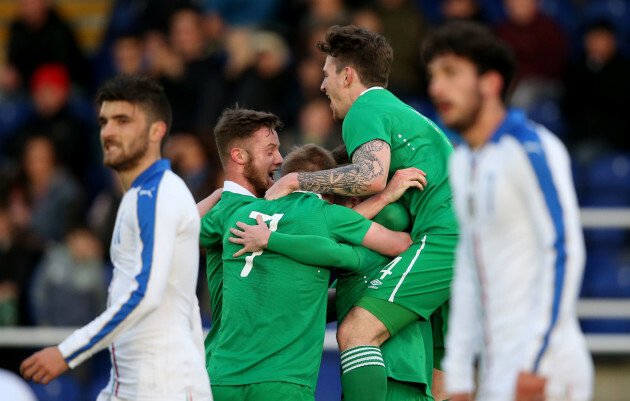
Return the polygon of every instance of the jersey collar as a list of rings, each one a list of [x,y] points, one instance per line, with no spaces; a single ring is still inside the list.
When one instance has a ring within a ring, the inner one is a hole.
[[[513,134],[516,128],[523,125],[526,120],[526,117],[523,111],[516,109],[511,109],[506,113],[506,117],[497,129],[489,141],[494,143],[498,142],[504,135],[512,133]]]
[[[224,181],[223,190],[226,191],[231,192],[242,195],[249,196],[256,198],[257,197],[248,190],[242,186],[232,181]]]
[[[297,193],[297,192],[302,193],[307,193],[316,195],[320,200],[322,199],[322,195],[314,192],[300,190],[296,190],[292,192]]]
[[[131,187],[135,187],[140,186],[144,183],[148,181],[154,174],[160,173],[166,170],[171,170],[171,164],[169,159],[160,159],[152,164],[152,165],[141,173],[132,183]]]
[[[359,96],[361,96],[370,91],[380,89],[386,89],[380,86],[373,86],[363,91]]]

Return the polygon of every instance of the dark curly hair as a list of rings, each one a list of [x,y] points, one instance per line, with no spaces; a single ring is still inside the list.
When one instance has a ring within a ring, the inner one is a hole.
[[[323,52],[336,59],[337,73],[347,65],[357,70],[360,81],[366,87],[378,86],[387,87],[391,66],[393,62],[393,50],[384,36],[372,32],[364,28],[359,28],[353,25],[345,26],[336,25],[329,28],[325,37],[325,41],[319,41],[317,47]]]
[[[422,54],[423,61],[427,64],[437,57],[451,53],[469,60],[475,65],[479,74],[483,74],[491,70],[497,71],[502,76],[504,83],[501,95],[503,100],[506,101],[511,91],[516,70],[516,63],[511,49],[488,29],[480,24],[467,21],[453,21],[447,23],[433,32],[423,43]]]

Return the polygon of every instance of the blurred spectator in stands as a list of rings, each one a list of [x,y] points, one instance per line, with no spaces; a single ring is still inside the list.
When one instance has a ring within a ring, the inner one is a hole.
[[[300,93],[298,83],[290,64],[291,60],[291,55],[289,47],[283,37],[273,31],[252,31],[240,28],[231,30],[227,33],[226,42],[227,59],[223,72],[223,88],[204,90],[206,96],[202,110],[206,113],[206,124],[214,123],[224,108],[237,103],[244,107],[271,112],[279,116],[286,125],[290,126],[294,123],[300,101]]]
[[[113,65],[114,65],[115,74],[138,74],[145,73],[147,69],[144,57],[144,44],[143,39],[140,35],[130,34],[125,34],[114,41],[112,48]]]
[[[8,201],[8,207],[13,224],[24,233],[24,237],[30,246],[35,246],[45,247],[48,242],[61,240],[65,231],[83,217],[83,194],[78,184],[64,169],[57,164],[54,145],[49,138],[41,136],[35,136],[28,139],[25,145],[22,158],[22,171],[10,191]]]
[[[286,154],[295,146],[299,146],[311,143],[325,147],[327,149],[331,150],[343,143],[340,124],[333,120],[329,101],[322,97],[318,97],[303,105],[299,112],[298,128],[292,130],[288,129],[281,132],[281,153]]]
[[[485,23],[479,2],[476,0],[442,0],[441,9],[443,16],[445,20],[466,20],[479,23]]]
[[[229,28],[225,33],[224,45],[225,59],[220,75],[214,79],[210,79],[202,88],[202,99],[200,103],[201,117],[199,126],[205,129],[204,136],[215,125],[224,108],[231,106],[238,100],[234,94],[242,79],[248,70],[252,68],[255,60],[255,56],[252,44],[252,31],[247,28]]]
[[[424,79],[425,75],[420,59],[420,44],[426,34],[428,26],[423,15],[418,7],[410,0],[378,0],[376,11],[382,22],[382,32],[377,32],[384,35],[394,50],[395,57],[389,78],[388,89],[398,96],[407,99],[417,97],[424,93],[426,83]]]
[[[147,38],[151,72],[164,87],[173,107],[173,123],[172,132],[186,131],[191,132],[199,128],[205,111],[201,108],[203,91],[211,79],[215,87],[220,84],[221,64],[217,58],[210,54],[205,44],[202,23],[202,17],[197,10],[190,8],[183,8],[175,11],[170,20],[168,38],[162,39],[158,33],[152,32]]]
[[[46,136],[52,141],[60,165],[68,169],[78,180],[82,180],[88,164],[95,153],[96,134],[85,124],[83,119],[70,107],[70,79],[67,71],[63,65],[54,63],[42,65],[36,69],[31,79],[30,88],[31,99],[34,107],[34,113],[19,129],[15,136],[11,138],[8,147],[9,154],[17,159],[27,141],[33,136]]]
[[[29,312],[27,293],[31,275],[41,255],[38,251],[25,247],[18,237],[6,204],[0,204],[0,326],[24,326],[29,325],[33,322]]]
[[[63,242],[54,244],[48,248],[34,275],[31,291],[31,304],[33,305],[36,324],[42,326],[80,326],[90,321],[93,317],[105,309],[107,293],[107,282],[105,265],[103,261],[103,246],[101,242],[87,227],[77,226],[68,230]]]
[[[322,93],[320,89],[322,78],[322,64],[320,58],[310,57],[310,56],[299,61],[297,68],[297,76],[301,94],[303,101],[308,101],[317,98],[322,97]]]
[[[281,35],[271,31],[256,31],[251,38],[251,44],[254,54],[254,62],[252,68],[245,71],[234,93],[235,99],[245,107],[257,110],[263,110],[276,114],[288,126],[292,126],[295,122],[296,115],[299,109],[299,92],[296,78],[293,71],[290,67],[291,55],[288,45]]]
[[[507,20],[496,26],[496,34],[508,44],[514,51],[518,66],[518,79],[512,101],[513,106],[529,109],[537,99],[550,97],[556,99],[560,97],[562,79],[566,66],[568,54],[568,41],[565,34],[556,22],[540,12],[538,0],[504,0]]]
[[[351,21],[352,25],[359,27],[364,27],[373,32],[383,32],[383,22],[380,17],[377,13],[374,8],[370,7],[366,7],[357,10],[352,14]]]
[[[294,27],[295,34],[293,38],[289,37],[291,47],[295,50],[296,58],[300,60],[312,57],[321,60],[321,66],[325,61],[325,56],[318,50],[317,45],[318,41],[324,40],[326,31],[330,26],[338,24],[343,25],[349,23],[350,15],[343,0],[304,0],[296,3],[303,5],[293,18],[297,21]]]
[[[110,244],[113,234],[118,208],[124,192],[119,179],[111,169],[106,169],[104,184],[101,189],[92,202],[86,214],[87,223],[91,230],[100,240],[104,244]],[[109,248],[106,248],[105,261],[111,261],[109,254]]]
[[[89,88],[91,83],[91,69],[76,41],[74,34],[68,24],[60,18],[56,11],[51,7],[48,0],[18,0],[17,14],[10,27],[9,33],[7,61],[10,67],[15,70],[10,73],[14,78],[13,86],[16,84],[15,79],[21,81],[22,88],[26,89],[35,71],[40,65],[53,62],[63,64],[70,73],[73,82],[85,90]]]
[[[277,21],[281,8],[286,6],[282,0],[202,0],[202,6],[205,12],[209,14],[218,14],[225,22],[231,26],[251,27],[254,28],[270,25]]]
[[[616,33],[612,24],[606,20],[596,20],[587,26],[583,35],[584,56],[578,61],[570,65],[566,80],[566,95],[564,99],[564,108],[569,127],[568,140],[575,156],[586,162],[607,151],[630,151],[630,121],[626,116],[628,93],[630,93],[630,61],[619,52]]]
[[[170,159],[173,171],[183,179],[197,202],[205,198],[213,192],[217,187],[217,172],[222,169],[217,157],[212,161],[200,138],[194,135],[185,133],[170,136],[164,146],[163,153],[163,157]]]

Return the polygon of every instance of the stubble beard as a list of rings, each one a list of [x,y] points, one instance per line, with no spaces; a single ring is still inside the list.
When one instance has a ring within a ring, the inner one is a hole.
[[[262,197],[266,192],[269,187],[267,179],[267,175],[264,175],[264,179],[261,178],[262,175],[257,169],[253,162],[254,161],[249,160],[245,165],[244,173],[243,174],[246,179],[252,186],[257,196]]]
[[[461,118],[446,125],[451,129],[458,133],[463,134],[475,124],[478,119],[481,112],[482,102],[482,97],[480,93],[475,93],[474,100],[471,104],[469,108],[465,109]]]
[[[110,161],[104,160],[104,165],[118,172],[122,172],[131,170],[137,167],[146,154],[149,146],[148,135],[148,129],[143,136],[133,141],[130,147],[130,153],[127,155],[122,154],[122,160],[116,161]]]

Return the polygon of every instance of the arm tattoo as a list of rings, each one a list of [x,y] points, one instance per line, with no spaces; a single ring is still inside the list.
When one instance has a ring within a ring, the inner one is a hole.
[[[381,161],[376,157],[375,153],[385,149],[389,149],[389,145],[384,141],[379,139],[375,139],[364,144],[357,148],[353,155],[353,163],[333,169],[323,171],[303,173],[299,173],[297,178],[301,189],[318,193],[333,193],[343,195],[364,195],[373,180],[387,174]]]

